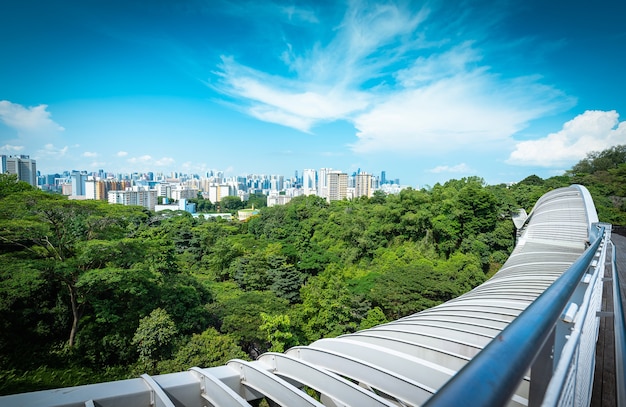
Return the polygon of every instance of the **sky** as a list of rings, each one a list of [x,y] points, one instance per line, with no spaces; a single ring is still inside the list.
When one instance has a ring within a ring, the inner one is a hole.
[[[589,153],[626,143],[626,3],[622,0],[527,0],[383,1],[147,0],[2,0],[0,12],[0,155],[29,155],[43,174],[74,170],[121,172],[177,172],[201,174],[214,169],[227,175],[274,174],[289,176],[308,168],[332,168],[351,173],[359,171],[400,179],[402,184],[419,188],[471,176],[482,177],[488,185],[519,181],[532,174],[545,178],[564,173]]]

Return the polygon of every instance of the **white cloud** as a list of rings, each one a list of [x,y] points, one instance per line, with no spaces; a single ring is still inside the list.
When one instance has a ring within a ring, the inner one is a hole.
[[[107,165],[109,163],[102,161],[94,161],[89,164],[90,168],[101,168]]]
[[[22,150],[26,147],[22,146],[18,146],[16,145],[4,144],[6,145],[0,146],[0,151],[13,152],[17,152]]]
[[[124,157],[128,155],[128,152],[124,151],[119,151],[116,155],[119,157]]]
[[[83,157],[94,158],[98,156],[98,153],[92,152],[84,152],[82,155]]]
[[[64,156],[68,152],[69,148],[68,146],[61,147],[57,147],[50,143],[49,143],[44,146],[44,148],[37,151],[37,156],[42,156],[58,158]]]
[[[244,67],[234,62],[232,58],[223,57],[222,70],[223,70],[221,91],[234,97],[246,99],[249,105],[247,109],[248,114],[261,120],[276,123],[297,129],[307,133],[315,122],[341,119],[356,111],[363,109],[368,105],[368,96],[364,93],[356,91],[348,91],[339,85],[311,84],[302,84],[286,79],[275,78],[261,72]]]
[[[127,160],[128,162],[132,164],[143,163],[149,163],[153,161],[152,157],[149,155],[142,155],[144,156],[136,157],[132,157]]]
[[[155,161],[154,163],[155,165],[161,167],[165,167],[174,164],[175,160],[173,158],[167,157],[162,157],[162,158]]]
[[[508,141],[533,119],[574,106],[574,101],[552,87],[544,85],[538,76],[503,77],[486,64],[481,39],[488,36],[483,32],[475,32],[475,38],[455,34],[453,27],[448,34],[441,26],[436,13],[426,7],[416,10],[395,4],[368,4],[357,0],[350,2],[341,23],[334,27],[333,38],[326,43],[316,42],[299,52],[294,44],[304,42],[285,39],[285,48],[275,56],[287,65],[290,75],[276,76],[238,63],[231,57],[224,57],[217,73],[219,80],[214,86],[216,90],[235,99],[248,114],[258,119],[311,133],[318,123],[340,120],[351,122],[356,128],[356,141],[349,146],[356,153],[400,152],[423,153],[449,151],[453,149],[480,150],[485,142]]]
[[[474,171],[474,170],[465,163],[461,163],[453,166],[438,166],[430,170],[429,171],[429,172],[434,173],[470,173]]]
[[[511,164],[526,165],[549,167],[561,166],[574,163],[585,157],[589,152],[600,151],[619,144],[626,144],[626,121],[620,122],[618,112],[614,111],[586,111],[565,123],[560,131],[552,133],[541,139],[524,141],[517,143],[507,162]]]
[[[282,7],[281,10],[287,17],[289,21],[292,21],[296,23],[301,22],[315,23],[319,23],[319,21],[313,10],[301,7],[297,7],[293,5],[289,5],[291,6]]]
[[[138,165],[147,164],[151,166],[162,167],[166,167],[170,165],[174,164],[175,160],[169,157],[163,157],[159,159],[155,159],[150,155],[143,155],[138,157],[132,157],[126,160],[130,163]]]
[[[63,131],[64,129],[50,118],[51,114],[46,110],[48,106],[44,104],[32,107],[25,107],[19,104],[4,100],[0,100],[0,120],[8,126],[20,132],[34,133],[38,132],[57,131]]]

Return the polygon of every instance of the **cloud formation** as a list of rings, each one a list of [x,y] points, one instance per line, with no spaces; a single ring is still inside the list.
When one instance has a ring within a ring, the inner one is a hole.
[[[132,164],[148,164],[152,166],[163,167],[169,166],[175,162],[174,158],[167,157],[163,157],[159,159],[155,159],[151,156],[146,154],[142,156],[129,158],[127,161]]]
[[[56,123],[51,118],[51,113],[47,111],[47,105],[43,104],[32,107],[25,107],[19,104],[11,102],[7,100],[0,100],[0,121],[19,132],[32,133],[54,131],[64,131],[63,127]]]
[[[465,163],[461,163],[453,166],[438,166],[430,170],[429,171],[429,172],[434,173],[469,173],[475,171]]]
[[[44,156],[44,157],[59,158],[63,156],[68,152],[69,148],[68,146],[61,147],[57,147],[50,143],[44,145],[44,148],[37,150],[36,156],[35,158],[39,157]]]
[[[485,45],[466,35],[456,35],[453,29],[441,26],[435,10],[430,8],[410,9],[410,3],[366,4],[362,1],[352,1],[326,43],[319,42],[319,36],[304,49],[299,49],[286,37],[284,47],[275,57],[287,65],[288,75],[269,75],[261,69],[241,64],[232,57],[222,57],[214,89],[231,98],[248,114],[260,120],[275,123],[309,133],[320,123],[342,120],[352,123],[356,130],[356,141],[349,146],[355,153],[396,152],[424,153],[476,148],[486,142],[508,140],[538,117],[571,107],[576,102],[552,87],[542,84],[539,76],[502,77],[485,60]],[[485,37],[485,33],[472,33],[476,38]]]
[[[6,145],[0,146],[0,151],[11,153],[20,151],[24,149],[24,146],[20,146],[8,144],[4,144]]]
[[[574,163],[584,158],[591,151],[601,151],[615,145],[626,144],[626,121],[619,122],[619,114],[614,111],[586,111],[565,123],[560,131],[552,133],[541,139],[523,141],[516,144],[515,150],[511,153],[507,162],[511,164],[547,167],[563,166]]]

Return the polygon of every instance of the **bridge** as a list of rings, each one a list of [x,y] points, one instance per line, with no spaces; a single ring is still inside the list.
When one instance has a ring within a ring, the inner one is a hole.
[[[492,278],[464,295],[437,306],[383,325],[334,338],[321,339],[306,346],[298,346],[281,353],[264,353],[256,361],[231,360],[226,365],[210,368],[191,367],[188,371],[133,379],[0,397],[1,406],[256,406],[264,399],[271,406],[501,406],[557,406],[611,405],[626,406],[626,380],[624,373],[625,337],[623,309],[617,275],[616,252],[611,236],[611,225],[600,223],[590,194],[583,186],[573,185],[549,192],[540,198],[530,214],[521,213],[514,219],[518,230],[518,240],[510,257]],[[615,306],[610,310],[605,307],[609,302]],[[611,364],[612,373],[604,370]]]

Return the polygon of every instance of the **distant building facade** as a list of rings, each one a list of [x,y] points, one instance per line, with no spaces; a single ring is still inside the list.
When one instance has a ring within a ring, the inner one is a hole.
[[[85,186],[85,193],[86,199],[90,199],[106,201],[108,200],[108,191],[123,191],[131,187],[131,182],[128,180],[119,181],[114,179],[97,179],[92,176],[88,176]]]
[[[73,196],[86,196],[86,184],[88,176],[87,171],[72,171],[71,176],[71,187],[72,185],[71,194]]]
[[[272,194],[274,193],[268,195],[266,199],[266,203],[267,207],[270,207],[278,205],[284,205],[292,200],[292,196],[276,194]]]
[[[36,161],[27,155],[12,156],[0,155],[2,173],[15,174],[19,180],[26,182],[33,186],[37,187],[37,176]]]
[[[113,191],[108,191],[108,202],[111,204],[134,205],[141,206],[150,210],[154,211],[157,203],[157,190],[153,189],[154,190],[135,190]]]
[[[327,181],[326,183],[327,193],[326,197],[327,201],[343,200],[347,198],[348,174],[340,171],[331,171],[327,173]]]
[[[372,188],[372,175],[365,173],[361,173],[356,175],[355,180],[355,190],[354,197],[363,197],[361,196],[371,197],[373,193]]]
[[[303,172],[302,182],[302,186],[304,195],[315,195],[317,192],[317,174],[316,170],[312,169],[305,169]]]

